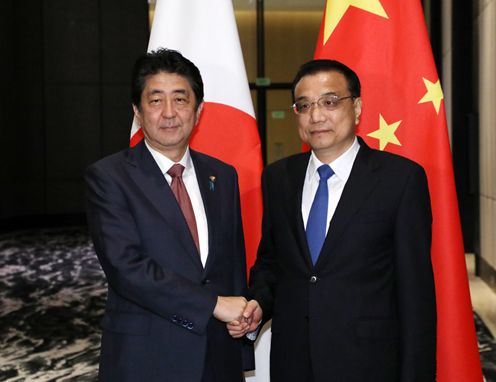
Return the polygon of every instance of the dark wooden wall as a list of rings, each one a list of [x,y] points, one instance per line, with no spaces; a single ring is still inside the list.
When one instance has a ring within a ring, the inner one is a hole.
[[[148,39],[148,6],[146,0],[28,0],[24,1],[2,0],[0,7],[0,48],[2,52],[0,63],[1,82],[0,101],[0,229],[8,229],[46,223],[50,220],[62,222],[69,217],[82,218],[84,211],[84,189],[82,177],[86,166],[100,158],[127,146],[132,118],[130,98],[130,77],[132,65],[137,56],[146,50]]]

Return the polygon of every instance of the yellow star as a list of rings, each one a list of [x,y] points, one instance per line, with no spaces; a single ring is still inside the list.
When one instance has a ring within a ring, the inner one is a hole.
[[[423,97],[418,103],[432,102],[437,114],[439,114],[439,111],[442,99],[444,98],[442,89],[440,83],[439,78],[436,83],[431,82],[425,78],[423,78],[424,83],[427,89],[426,93]]]
[[[379,129],[367,135],[380,141],[380,150],[384,150],[387,144],[392,143],[401,146],[401,144],[398,139],[395,135],[395,132],[399,126],[402,121],[398,121],[391,124],[387,124],[382,115],[380,113],[380,125]]]
[[[324,39],[323,43],[325,44],[344,15],[347,12],[348,8],[352,6],[377,15],[385,18],[389,18],[379,0],[327,0],[326,11],[324,33]]]

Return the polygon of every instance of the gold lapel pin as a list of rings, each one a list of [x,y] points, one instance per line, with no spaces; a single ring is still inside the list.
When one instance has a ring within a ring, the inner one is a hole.
[[[216,190],[215,189],[215,185],[216,177],[212,175],[210,176],[209,177],[209,189],[212,191]]]

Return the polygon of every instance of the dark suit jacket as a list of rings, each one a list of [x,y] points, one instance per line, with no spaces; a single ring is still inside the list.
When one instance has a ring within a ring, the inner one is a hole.
[[[237,178],[234,168],[208,156],[191,150],[192,157],[207,217],[209,233],[209,256],[204,269],[184,217],[168,184],[145,144],[142,142],[135,147],[105,158],[89,167],[86,174],[87,190],[87,215],[91,234],[99,260],[108,280],[108,296],[104,318],[99,377],[103,381],[115,382],[132,381],[200,381],[208,347],[209,365],[227,382],[240,380],[242,373],[241,341],[230,337],[224,324],[212,317],[217,295],[242,295],[246,293],[245,259]],[[209,176],[215,176],[215,182],[210,181]]]
[[[303,381],[301,366],[307,356],[310,361],[315,382],[343,381],[428,382],[435,380],[436,317],[435,296],[430,254],[431,238],[431,211],[426,176],[421,166],[405,158],[371,149],[360,139],[361,146],[333,218],[320,257],[314,267],[311,262],[301,212],[302,190],[310,153],[294,155],[268,166],[263,173],[264,214],[263,219],[263,233],[256,263],[251,272],[251,294],[261,303],[265,320],[272,318],[271,382]]]

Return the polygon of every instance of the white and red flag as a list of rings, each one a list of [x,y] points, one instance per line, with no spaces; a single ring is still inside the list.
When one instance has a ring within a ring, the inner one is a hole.
[[[177,50],[196,65],[200,70],[204,84],[204,105],[201,117],[190,142],[191,148],[215,157],[234,166],[238,172],[248,269],[254,262],[261,232],[262,203],[261,196],[261,176],[262,166],[261,145],[248,83],[231,0],[157,0],[148,49],[152,51],[162,47]],[[144,135],[134,122],[131,132],[131,147],[139,142]]]

